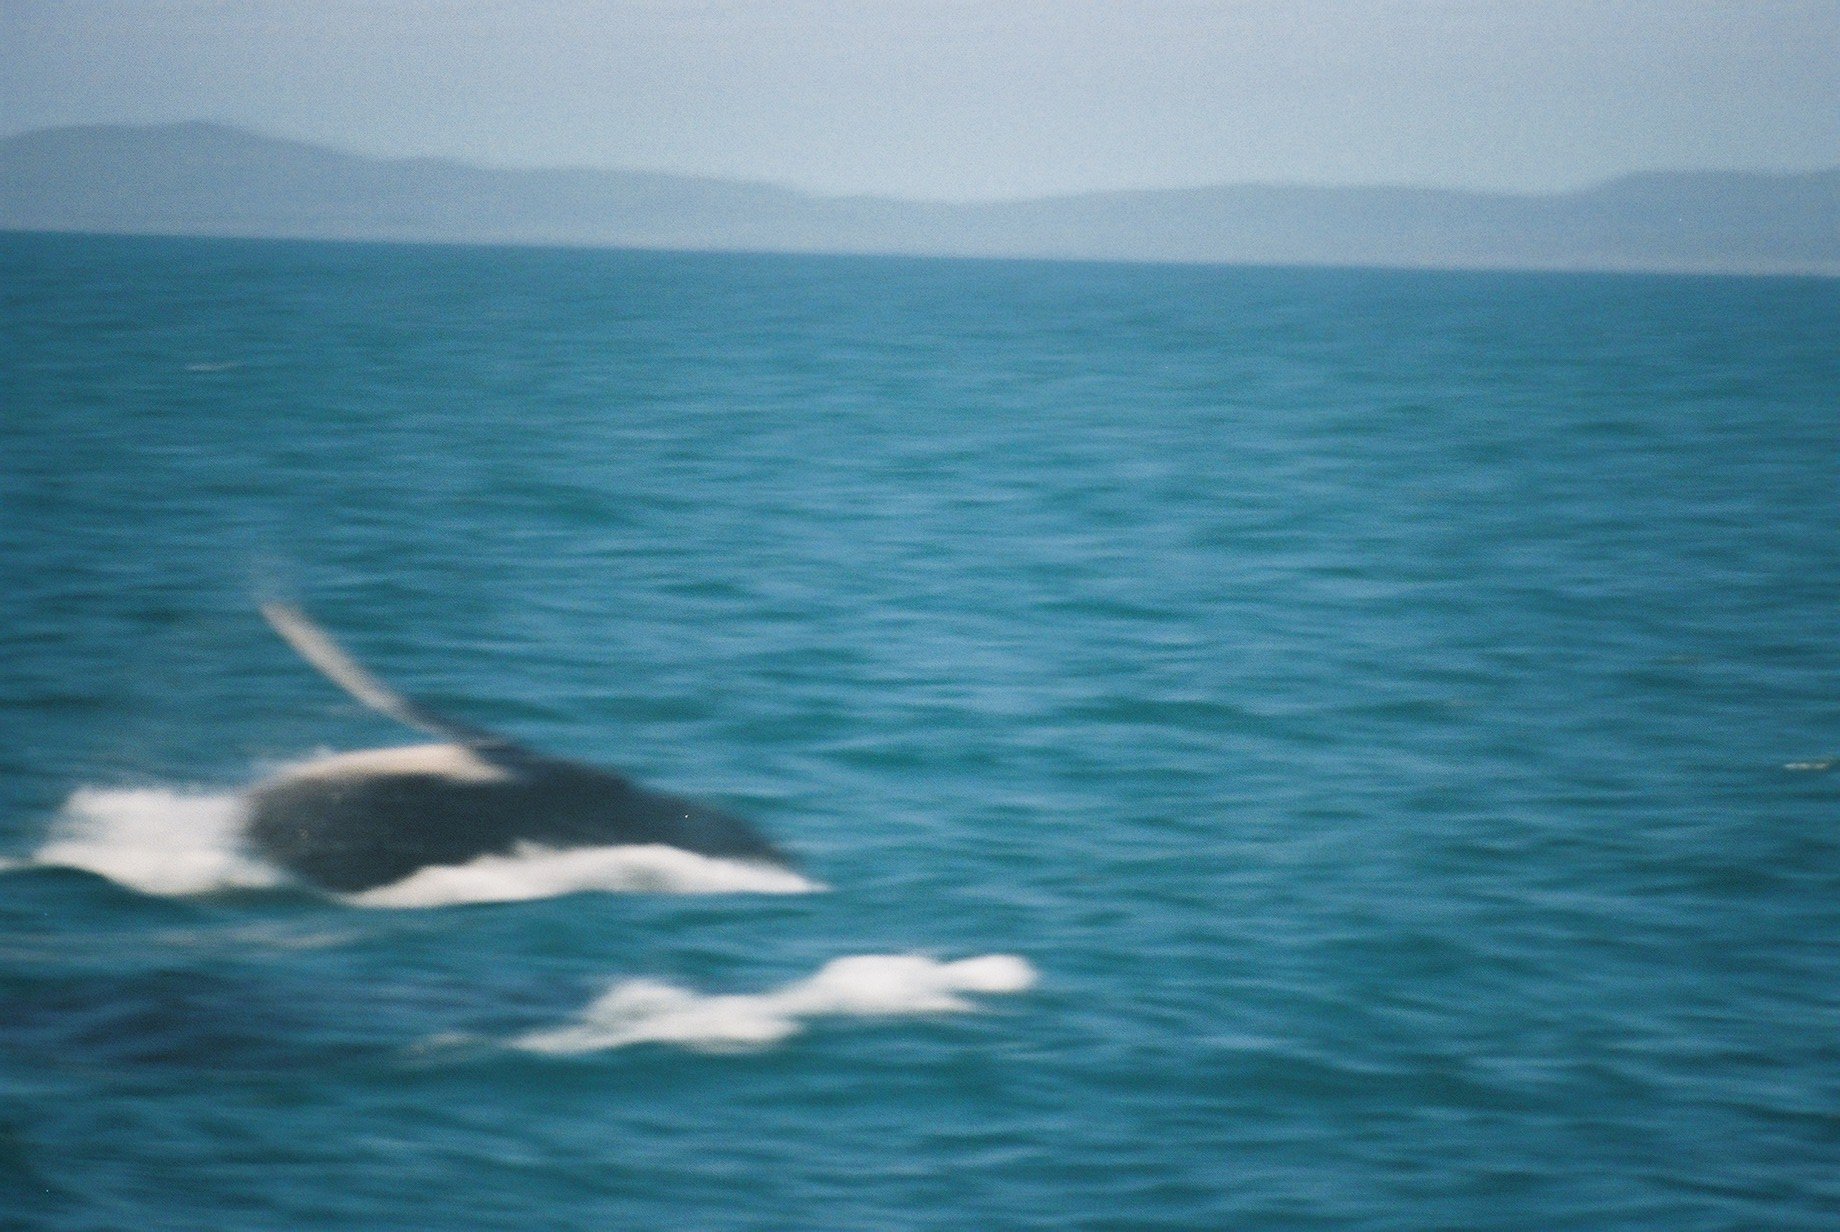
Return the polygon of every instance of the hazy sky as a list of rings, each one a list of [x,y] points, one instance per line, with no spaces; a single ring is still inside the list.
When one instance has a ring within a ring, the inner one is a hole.
[[[437,154],[496,164],[631,167],[762,179],[823,191],[968,198],[1228,182],[1399,183],[1532,190],[1574,186],[1626,170],[1662,168],[1805,169],[1840,165],[1840,0],[1340,0],[1174,2],[1053,0],[570,0],[488,3],[483,0],[253,0],[0,0],[0,133],[73,122],[212,119],[378,154]]]

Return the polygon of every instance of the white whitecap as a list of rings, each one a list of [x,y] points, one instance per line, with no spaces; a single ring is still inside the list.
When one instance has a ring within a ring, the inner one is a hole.
[[[565,1055],[600,1051],[642,1043],[670,1044],[706,1051],[731,1051],[764,1048],[799,1033],[811,1019],[830,1017],[895,1017],[965,1012],[977,1008],[966,993],[996,994],[1021,992],[1033,987],[1039,977],[1029,962],[1015,955],[990,955],[947,963],[917,955],[857,955],[831,960],[810,977],[761,994],[706,995],[654,980],[621,981],[589,1005],[574,1021],[559,1028],[529,1033],[511,1041],[515,1047],[532,1052]]]
[[[34,864],[82,868],[141,892],[156,895],[192,895],[228,890],[273,887],[287,882],[286,874],[248,853],[243,845],[244,803],[238,794],[189,793],[160,788],[118,789],[83,788],[75,792],[64,805],[45,843],[33,855]]]
[[[797,894],[824,890],[823,886],[779,865],[711,857],[663,845],[554,849],[525,844],[509,855],[484,855],[462,865],[425,867],[396,883],[347,896],[346,901],[367,907],[420,908],[472,903],[523,901],[588,891],[675,894]]]

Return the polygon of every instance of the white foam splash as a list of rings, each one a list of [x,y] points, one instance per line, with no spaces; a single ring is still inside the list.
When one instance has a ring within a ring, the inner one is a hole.
[[[766,1047],[798,1033],[809,1019],[824,1017],[890,1017],[964,1012],[977,1007],[962,993],[1016,993],[1032,987],[1039,977],[1028,961],[1014,955],[990,955],[947,963],[914,955],[862,955],[834,959],[808,978],[762,994],[708,996],[658,981],[636,980],[619,983],[588,1006],[573,1024],[513,1039],[513,1046],[531,1052],[565,1055],[599,1051],[647,1042],[671,1044],[706,1051],[735,1051]]]
[[[464,865],[426,867],[395,883],[349,896],[346,901],[369,907],[420,908],[472,903],[520,901],[588,891],[693,895],[734,893],[793,894],[820,891],[826,887],[778,865],[710,857],[663,845],[624,846],[557,850],[525,844],[509,855],[484,855]]]
[[[248,854],[242,846],[243,802],[236,794],[187,793],[161,788],[114,790],[87,788],[76,791],[66,803],[46,843],[34,853],[33,863],[85,869],[144,893],[159,895],[190,895],[235,889],[264,888],[285,884],[286,874]]]

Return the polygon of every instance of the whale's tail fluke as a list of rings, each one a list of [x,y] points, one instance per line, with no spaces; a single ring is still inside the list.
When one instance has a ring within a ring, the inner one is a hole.
[[[474,747],[507,747],[512,743],[491,732],[437,714],[391,689],[348,655],[325,631],[295,606],[275,601],[261,603],[261,612],[273,629],[311,665],[365,706],[413,728]]]

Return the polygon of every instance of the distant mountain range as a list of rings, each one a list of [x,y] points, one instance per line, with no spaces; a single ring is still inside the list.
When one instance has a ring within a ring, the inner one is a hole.
[[[1808,173],[1673,172],[1632,175],[1569,194],[1523,195],[1396,187],[1225,186],[1176,190],[1105,192],[996,203],[939,204],[874,197],[827,197],[756,183],[628,171],[492,169],[439,159],[378,159],[209,123],[63,127],[0,139],[0,229],[224,236],[617,246],[676,249],[907,254],[1229,263],[1840,274],[1840,169]]]

